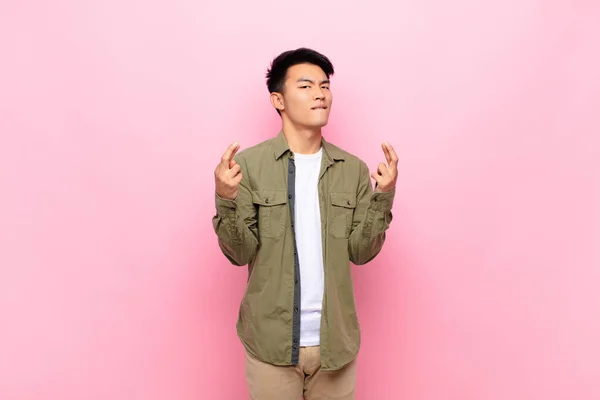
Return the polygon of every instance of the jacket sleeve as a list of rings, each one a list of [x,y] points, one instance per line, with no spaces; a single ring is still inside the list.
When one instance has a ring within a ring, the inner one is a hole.
[[[374,259],[381,250],[385,241],[386,235],[386,231],[389,227],[392,220],[392,209],[395,193],[395,189],[389,192],[374,192],[371,185],[369,169],[365,163],[361,161],[359,186],[357,193],[357,206],[354,213],[352,228],[349,238],[348,248],[350,261],[357,265],[363,265]]]
[[[248,174],[244,158],[240,158],[235,161],[241,166],[242,179],[238,189],[238,194],[235,200],[229,200],[221,198],[215,192],[215,197],[216,213],[212,220],[214,230],[217,235],[219,246],[222,252],[233,265],[239,266],[243,266],[251,262],[255,255],[259,244],[257,222],[257,212],[252,200],[252,193],[250,189]]]

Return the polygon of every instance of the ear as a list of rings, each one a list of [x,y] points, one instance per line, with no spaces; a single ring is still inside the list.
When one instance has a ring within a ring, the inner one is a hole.
[[[284,101],[283,96],[281,93],[277,92],[272,92],[270,95],[270,99],[272,106],[276,109],[280,111],[283,111],[285,107],[284,106]]]

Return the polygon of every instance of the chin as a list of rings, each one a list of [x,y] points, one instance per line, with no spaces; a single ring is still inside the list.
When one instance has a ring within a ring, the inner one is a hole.
[[[293,124],[297,126],[301,126],[305,128],[314,129],[322,128],[328,124],[328,118],[316,118],[310,119],[309,117],[309,119],[293,121]]]
[[[314,121],[309,125],[316,128],[321,128],[327,125],[328,123],[328,119],[323,119],[325,120]]]

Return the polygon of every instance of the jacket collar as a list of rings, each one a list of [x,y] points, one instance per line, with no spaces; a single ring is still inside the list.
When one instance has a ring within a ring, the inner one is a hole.
[[[345,160],[345,156],[342,151],[328,142],[322,137],[321,142],[325,159],[331,162],[339,160]],[[275,159],[279,159],[285,153],[290,150],[285,136],[281,130],[275,138],[274,138],[272,143],[274,152]]]

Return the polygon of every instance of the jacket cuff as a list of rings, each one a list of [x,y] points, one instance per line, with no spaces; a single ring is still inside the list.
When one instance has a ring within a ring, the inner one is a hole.
[[[373,192],[371,199],[371,202],[373,210],[387,212],[391,211],[393,204],[396,190],[395,188],[388,192]]]
[[[237,208],[237,204],[236,202],[237,198],[233,200],[226,199],[222,198],[215,193],[215,205],[218,213],[222,215],[224,215],[231,212],[236,210]]]

